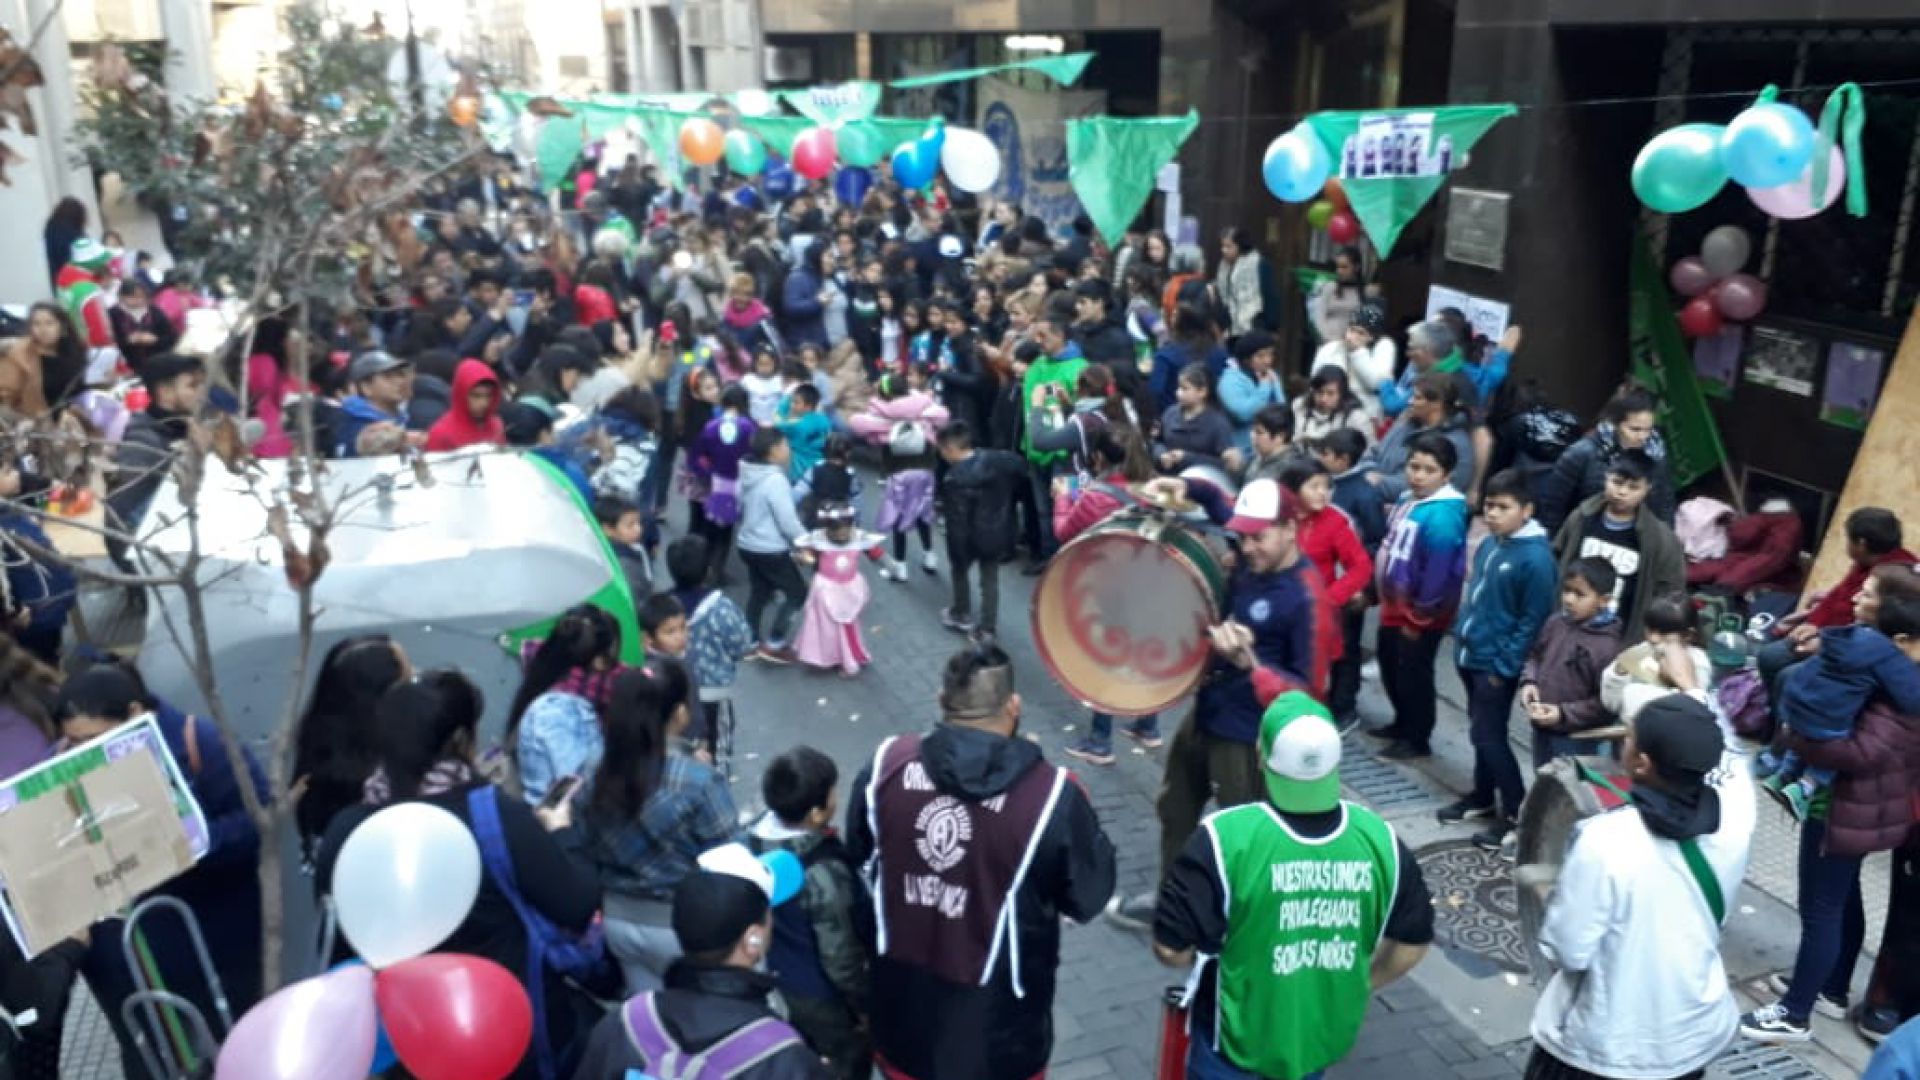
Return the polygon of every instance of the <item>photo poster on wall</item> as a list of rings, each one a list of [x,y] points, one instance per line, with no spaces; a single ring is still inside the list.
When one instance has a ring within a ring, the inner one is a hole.
[[[1696,379],[1703,393],[1710,397],[1730,400],[1739,375],[1745,328],[1739,324],[1726,326],[1719,334],[1695,339],[1693,354]]]
[[[1464,314],[1477,339],[1484,338],[1490,343],[1498,343],[1508,328],[1511,318],[1511,309],[1508,303],[1479,297],[1444,286],[1435,285],[1430,287],[1425,316],[1427,320],[1436,319],[1444,308],[1455,308]]]
[[[1812,336],[1779,327],[1757,325],[1752,327],[1745,355],[1744,381],[1803,397],[1812,397],[1818,372],[1820,342]]]
[[[1885,348],[1849,342],[1835,341],[1829,345],[1827,367],[1823,387],[1820,417],[1823,421],[1855,431],[1866,431],[1879,396],[1889,354]]]
[[[989,77],[978,80],[979,128],[994,144],[1003,162],[1001,174],[989,192],[995,200],[1012,203],[1044,221],[1053,235],[1066,235],[1082,207],[1070,183],[1064,122],[1070,118],[1098,115],[1105,110],[1106,92],[1102,90],[1029,89],[1003,79]]]

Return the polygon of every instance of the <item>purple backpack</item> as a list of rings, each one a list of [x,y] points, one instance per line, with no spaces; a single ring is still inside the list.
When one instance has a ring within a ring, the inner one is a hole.
[[[655,993],[648,993],[629,1000],[622,1008],[622,1017],[631,1045],[646,1062],[648,1080],[734,1080],[791,1046],[805,1045],[794,1029],[771,1016],[750,1023],[697,1054],[689,1053],[670,1035],[658,1013]]]
[[[1726,677],[1715,690],[1716,700],[1735,733],[1745,738],[1764,742],[1772,738],[1775,720],[1770,713],[1767,692],[1757,671],[1748,669],[1736,672]]]

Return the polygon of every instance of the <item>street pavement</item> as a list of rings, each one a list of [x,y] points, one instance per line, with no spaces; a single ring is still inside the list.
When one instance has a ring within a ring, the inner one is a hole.
[[[1375,759],[1370,741],[1349,736],[1342,771],[1349,797],[1377,808],[1420,855],[1434,893],[1442,939],[1411,977],[1375,996],[1354,1051],[1328,1073],[1337,1080],[1386,1077],[1471,1080],[1521,1076],[1529,1046],[1526,1023],[1536,994],[1526,975],[1506,864],[1463,843],[1470,830],[1439,827],[1431,814],[1467,781],[1471,761],[1460,689],[1443,663],[1436,759],[1414,770]],[[938,624],[950,594],[943,561],[938,576],[921,572],[916,541],[909,582],[883,581],[868,568],[873,598],[862,620],[875,664],[855,678],[797,667],[744,664],[739,687],[734,792],[744,819],[759,813],[759,776],[767,761],[795,744],[811,744],[840,763],[843,790],[886,735],[923,729],[936,722],[940,669],[965,639]],[[1052,1080],[1141,1080],[1155,1076],[1164,992],[1184,975],[1154,961],[1146,937],[1101,920],[1066,928],[1056,1004]],[[1047,676],[1034,646],[1027,615],[1034,580],[1019,575],[1017,562],[1002,571],[1000,643],[1016,660],[1016,686],[1023,699],[1023,733],[1040,744],[1050,760],[1075,768],[1119,853],[1119,889],[1126,895],[1151,889],[1157,874],[1158,828],[1153,809],[1164,751],[1145,751],[1117,738],[1118,763],[1109,769],[1083,765],[1062,753],[1086,725],[1086,710]],[[1762,850],[1792,851],[1789,824],[1771,819],[1756,847],[1754,878],[1773,877],[1774,896],[1751,883],[1738,897],[1727,935],[1728,970],[1750,1003],[1752,982],[1790,964],[1798,929],[1790,905],[1790,864],[1765,870]],[[1846,1024],[1816,1020],[1817,1045],[1794,1051],[1736,1043],[1708,1074],[1718,1079],[1856,1076],[1868,1049]],[[115,1080],[121,1075],[96,1010],[80,1008],[71,1027],[68,1077]],[[1361,708],[1374,723],[1391,715],[1376,685],[1367,685]],[[1884,909],[1885,887],[1868,878],[1869,908]],[[1181,714],[1163,716],[1162,731],[1171,736]],[[1877,941],[1879,911],[1873,911],[1869,945]],[[736,558],[730,573],[745,580]]]

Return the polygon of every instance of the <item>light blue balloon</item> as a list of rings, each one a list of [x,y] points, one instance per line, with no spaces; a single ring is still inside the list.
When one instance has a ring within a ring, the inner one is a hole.
[[[938,168],[939,156],[937,150],[930,150],[925,138],[903,144],[894,151],[890,162],[894,178],[904,189],[919,189],[926,187],[933,180]]]
[[[1297,128],[1276,138],[1269,146],[1263,159],[1262,169],[1264,182],[1274,197],[1292,203],[1306,202],[1318,198],[1331,174],[1331,161],[1324,148],[1312,133]]]
[[[1746,187],[1771,188],[1791,183],[1800,177],[1812,160],[1817,140],[1813,123],[1803,110],[1778,103],[1763,103],[1748,108],[1727,125],[1720,144],[1722,162],[1729,177]]]
[[[804,884],[804,867],[800,860],[791,851],[776,849],[762,854],[758,857],[773,877],[772,905],[777,906],[790,900],[800,892]]]

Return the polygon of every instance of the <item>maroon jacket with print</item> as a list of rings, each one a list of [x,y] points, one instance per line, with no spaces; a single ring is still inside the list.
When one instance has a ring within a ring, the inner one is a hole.
[[[1544,730],[1559,734],[1567,734],[1610,724],[1615,718],[1599,700],[1601,678],[1607,666],[1612,663],[1622,648],[1621,621],[1607,613],[1580,624],[1561,612],[1549,617],[1534,642],[1520,676],[1520,686],[1535,685],[1540,702],[1559,706],[1563,715],[1560,723]]]

